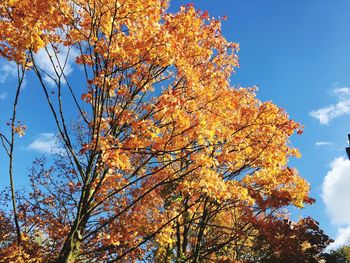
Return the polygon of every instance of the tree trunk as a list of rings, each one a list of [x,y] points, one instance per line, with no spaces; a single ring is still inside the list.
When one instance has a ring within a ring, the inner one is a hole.
[[[73,228],[65,242],[61,250],[60,256],[56,262],[59,263],[72,263],[76,262],[76,258],[77,258],[80,248],[82,235],[81,236],[81,231],[78,230]]]

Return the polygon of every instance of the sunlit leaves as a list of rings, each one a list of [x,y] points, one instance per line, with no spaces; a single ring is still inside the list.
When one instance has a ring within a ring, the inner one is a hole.
[[[135,261],[151,257],[153,261],[232,262],[245,259],[241,253],[258,253],[254,242],[262,236],[272,244],[281,239],[268,236],[267,227],[281,224],[276,216],[281,208],[292,205],[300,208],[313,201],[309,198],[309,184],[293,169],[288,167],[288,158],[301,155],[290,145],[289,138],[295,132],[300,133],[301,126],[289,118],[286,112],[271,102],[263,102],[256,98],[255,88],[234,87],[230,83],[231,76],[238,64],[238,44],[227,41],[221,33],[221,21],[209,17],[208,13],[197,10],[191,5],[184,6],[176,13],[167,13],[168,1],[162,0],[76,0],[72,1],[44,0],[21,1],[7,0],[0,3],[0,55],[20,63],[27,63],[27,69],[33,69],[40,79],[40,72],[36,67],[34,53],[47,46],[66,45],[80,51],[75,60],[77,66],[84,71],[85,79],[81,78],[78,89],[83,93],[73,97],[77,106],[80,124],[77,139],[72,139],[69,132],[60,129],[67,152],[52,169],[45,170],[39,162],[40,171],[33,170],[31,199],[21,209],[21,218],[29,236],[41,232],[44,242],[41,246],[46,253],[52,248],[53,257],[66,255],[77,260],[96,262],[110,260]],[[308,240],[303,240],[299,248],[303,251],[310,249]],[[23,136],[25,126],[17,126],[14,132]],[[71,88],[71,80],[66,76],[64,84]],[[61,104],[57,104],[59,112],[63,123]],[[81,96],[81,103],[75,100]]]

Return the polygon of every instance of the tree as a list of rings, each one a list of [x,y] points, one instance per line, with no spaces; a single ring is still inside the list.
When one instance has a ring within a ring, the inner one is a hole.
[[[13,206],[12,216],[19,220],[17,233],[11,235],[1,248],[2,261],[31,262],[134,262],[138,260],[184,262],[192,262],[249,260],[247,255],[256,256],[262,248],[253,246],[257,239],[272,249],[279,236],[274,236],[264,228],[269,223],[290,227],[290,223],[279,220],[280,209],[291,204],[299,208],[314,201],[308,195],[310,185],[292,168],[288,167],[288,158],[300,155],[289,143],[289,138],[294,132],[301,133],[301,126],[289,118],[285,111],[270,102],[261,102],[255,96],[255,89],[230,86],[230,77],[238,63],[238,45],[227,41],[221,34],[220,20],[209,18],[208,14],[188,5],[175,14],[166,11],[169,4],[167,0],[33,0],[29,1],[5,0],[0,3],[0,54],[36,75],[57,128],[57,132],[63,148],[53,163],[43,158],[35,160],[31,175],[31,190],[26,194],[11,195]],[[74,56],[76,64],[83,72],[78,85],[66,70],[70,54]],[[52,64],[53,71],[43,69],[35,54],[40,50],[45,52]],[[75,107],[76,121],[72,124],[67,124],[66,115]],[[328,240],[326,236],[310,253],[314,256]],[[313,227],[300,222],[304,232]],[[54,92],[50,92],[49,85],[54,86]],[[6,218],[12,217],[4,211]],[[68,55],[62,59],[62,53]]]
[[[260,224],[261,230],[258,237],[255,250],[260,252],[258,254],[262,262],[282,262],[280,263],[304,262],[315,263],[320,262],[322,251],[332,242],[324,232],[319,227],[316,221],[309,217],[301,219],[297,222],[292,222],[291,220],[284,218],[269,217],[269,219],[265,220],[264,224]],[[255,260],[254,260],[251,262],[260,262]]]
[[[350,246],[346,245],[344,246],[339,248],[335,250],[332,250],[328,253],[324,253],[323,256],[327,263],[346,263],[350,262]]]

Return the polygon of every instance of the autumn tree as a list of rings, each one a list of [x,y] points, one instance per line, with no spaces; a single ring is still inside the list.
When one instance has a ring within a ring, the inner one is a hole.
[[[169,0],[21,0],[3,0],[0,4],[0,54],[23,69],[35,73],[57,128],[57,134],[63,147],[54,162],[40,158],[35,161],[31,173],[31,186],[29,192],[9,195],[13,205],[12,213],[2,212],[12,230],[1,241],[2,262],[74,262],[133,262],[141,260],[161,262],[225,262],[246,261],[266,246],[272,250],[280,237],[268,231],[267,225],[280,226],[280,234],[287,240],[285,228],[290,226],[277,218],[282,208],[291,204],[300,208],[313,201],[309,197],[309,184],[292,168],[288,167],[288,158],[300,155],[290,144],[289,138],[294,132],[301,133],[301,126],[289,118],[285,111],[270,102],[262,102],[255,97],[255,88],[239,88],[230,84],[230,78],[238,62],[238,44],[227,41],[221,33],[221,21],[209,17],[208,13],[196,9],[191,5],[184,6],[176,13],[167,12]],[[328,241],[327,236],[314,243],[306,237],[297,241],[296,245],[316,245],[316,249],[308,250],[314,257]],[[82,73],[78,82],[66,72],[69,56],[74,56],[76,69]],[[46,54],[52,65],[52,71],[45,70],[35,54],[40,51]],[[67,114],[73,107],[76,113],[76,121],[67,124]],[[305,222],[295,224],[305,232],[315,227]],[[8,139],[2,132],[5,146]]]
[[[344,246],[337,248],[339,249],[332,250],[327,252],[322,255],[325,260],[326,263],[346,263],[350,262],[350,246],[348,245],[344,245]]]

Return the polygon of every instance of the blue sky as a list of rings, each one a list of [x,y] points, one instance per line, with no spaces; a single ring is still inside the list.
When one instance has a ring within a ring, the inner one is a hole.
[[[280,0],[201,0],[192,2],[197,9],[208,10],[210,16],[219,17],[228,16],[228,20],[223,23],[223,33],[229,40],[240,43],[240,67],[232,78],[232,84],[244,86],[259,86],[258,96],[262,101],[270,100],[286,110],[291,117],[305,126],[304,135],[292,137],[292,144],[299,148],[303,156],[291,162],[310,183],[312,188],[311,195],[317,199],[316,204],[302,210],[292,209],[292,216],[296,218],[309,215],[318,220],[326,233],[337,240],[336,245],[343,244],[350,235],[350,161],[346,160],[344,149],[347,145],[347,134],[350,129],[350,0],[296,0],[292,1]],[[46,152],[49,146],[53,144],[55,127],[46,104],[38,103],[44,98],[39,85],[29,73],[26,79],[26,83],[20,107],[26,111],[20,111],[19,118],[29,127],[27,135],[18,140],[19,146],[16,152],[16,181],[17,185],[25,185],[29,167],[34,157]],[[13,68],[5,60],[0,60],[0,130],[5,129],[5,124],[9,117],[14,84]],[[7,185],[6,166],[6,156],[0,151],[0,187]],[[190,1],[174,0],[171,4],[170,11],[176,11],[180,5]]]

